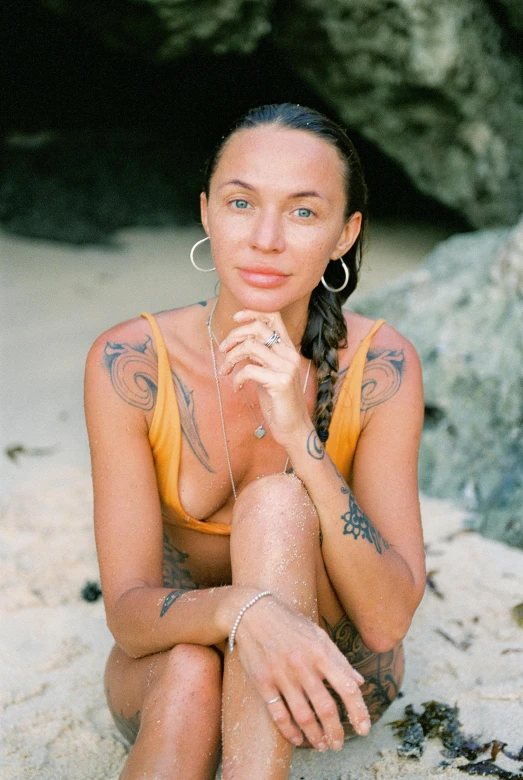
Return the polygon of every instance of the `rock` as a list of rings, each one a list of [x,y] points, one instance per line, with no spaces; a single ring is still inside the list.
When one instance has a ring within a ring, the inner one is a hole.
[[[360,0],[297,0],[291,4],[279,3],[273,20],[274,39],[295,69],[350,127],[355,127],[399,163],[419,188],[464,215],[474,227],[514,225],[523,207],[523,66],[485,0]],[[503,0],[513,9],[512,18],[521,18],[521,0]]]
[[[202,47],[216,54],[235,53],[249,54],[256,48],[260,39],[268,34],[272,28],[267,14],[275,0],[192,0],[188,3],[177,0],[144,0],[140,3],[122,1],[109,4],[101,0],[94,0],[79,5],[75,0],[41,0],[47,8],[62,15],[74,17],[98,32],[110,47],[129,50],[164,61],[187,54]]]
[[[438,246],[419,269],[358,302],[354,309],[370,316],[384,318],[415,344],[423,364],[426,402],[426,418],[420,458],[420,488],[430,495],[460,500],[471,512],[471,525],[485,535],[523,548],[523,223],[523,219],[512,232],[503,229],[458,235]]]
[[[96,31],[109,47],[123,49],[141,57],[163,62],[192,53],[253,53],[262,39],[267,41],[351,129],[355,128],[401,165],[418,188],[464,216],[475,228],[514,224],[523,208],[523,65],[518,51],[519,33],[523,27],[523,7],[520,0],[348,0],[156,0],[76,3],[72,0],[39,0],[45,7]],[[195,77],[195,90],[199,79],[213,79],[208,65]]]

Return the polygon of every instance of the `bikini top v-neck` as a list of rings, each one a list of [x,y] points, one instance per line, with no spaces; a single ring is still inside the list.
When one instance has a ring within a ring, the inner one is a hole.
[[[158,381],[156,403],[148,436],[153,454],[160,497],[171,512],[176,525],[209,534],[230,535],[230,525],[197,520],[187,514],[181,504],[178,488],[178,481],[182,444],[182,435],[180,417],[167,350],[160,328],[152,314],[144,312],[140,315],[147,320],[151,328],[158,358]],[[360,432],[360,403],[363,372],[371,339],[385,320],[377,320],[360,344],[343,380],[329,428],[329,438],[326,444],[326,449],[340,473],[349,479],[354,455]]]

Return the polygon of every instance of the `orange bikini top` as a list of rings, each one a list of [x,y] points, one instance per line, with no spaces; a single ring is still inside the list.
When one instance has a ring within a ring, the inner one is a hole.
[[[159,491],[162,500],[171,511],[177,525],[208,534],[229,535],[231,530],[228,524],[201,521],[189,516],[182,507],[178,490],[178,478],[181,455],[182,437],[180,418],[169,359],[163,336],[153,315],[142,313],[150,324],[158,358],[158,382],[156,403],[148,436],[154,459]],[[354,455],[360,432],[360,405],[363,371],[372,337],[385,321],[377,320],[359,346],[342,383],[329,428],[329,438],[326,444],[326,449],[340,473],[346,477],[350,475]]]

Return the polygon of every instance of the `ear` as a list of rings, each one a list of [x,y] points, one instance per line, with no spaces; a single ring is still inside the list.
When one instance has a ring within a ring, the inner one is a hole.
[[[344,226],[339,240],[331,256],[330,260],[336,260],[343,256],[351,247],[357,239],[360,233],[362,222],[362,216],[361,212],[354,212]]]
[[[208,206],[207,197],[205,192],[201,192],[200,197],[200,205],[201,219],[202,225],[207,235],[209,235],[208,222]]]

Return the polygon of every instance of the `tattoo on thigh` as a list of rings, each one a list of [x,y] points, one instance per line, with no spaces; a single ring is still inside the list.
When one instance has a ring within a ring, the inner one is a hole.
[[[351,664],[365,679],[361,691],[369,712],[372,722],[376,722],[398,694],[403,679],[404,667],[403,647],[400,645],[393,649],[384,653],[376,653],[367,648],[353,623],[345,616],[332,626],[323,616],[322,621],[329,636]],[[329,688],[338,705],[340,716],[345,724],[348,724],[348,718],[342,701],[336,692]]]
[[[189,555],[175,547],[170,541],[166,532],[164,530],[163,543],[163,581],[164,587],[174,588],[166,597],[163,603],[160,615],[161,618],[173,603],[182,595],[190,590],[198,589],[199,585],[194,581],[189,570],[183,566]]]
[[[154,351],[150,337],[147,337],[143,343],[133,346],[127,343],[107,342],[104,351],[104,362],[111,379],[112,384],[117,394],[126,402],[145,411],[151,410],[155,405],[157,393],[157,357]]]
[[[134,744],[140,727],[141,713],[138,709],[133,715],[128,717],[124,716],[122,710],[118,712],[112,707],[109,688],[106,685],[105,690],[106,696],[110,711],[116,726],[129,744]]]
[[[405,357],[404,350],[396,350],[385,349],[377,351],[369,351],[367,357],[363,375],[361,395],[361,410],[365,411],[386,401],[394,395],[400,388],[404,371]]]

